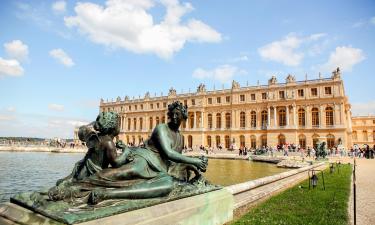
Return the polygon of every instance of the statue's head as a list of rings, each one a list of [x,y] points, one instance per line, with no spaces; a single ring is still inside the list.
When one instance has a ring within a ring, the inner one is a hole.
[[[102,112],[97,116],[95,125],[94,126],[95,130],[99,131],[100,133],[107,134],[112,134],[116,137],[119,133],[120,129],[119,125],[119,121],[120,117],[119,117],[118,113],[114,112]]]
[[[184,121],[188,118],[187,107],[180,102],[178,101],[176,101],[168,105],[168,118],[170,118],[171,122],[180,124],[183,119]]]

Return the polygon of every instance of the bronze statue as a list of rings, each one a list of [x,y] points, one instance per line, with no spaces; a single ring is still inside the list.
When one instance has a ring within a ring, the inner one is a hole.
[[[118,113],[110,112],[100,113],[95,122],[80,128],[79,133],[80,139],[85,141],[88,148],[88,152],[83,159],[76,163],[71,174],[57,182],[55,187],[51,188],[46,192],[21,193],[11,198],[11,202],[25,206],[39,213],[65,223],[76,223],[124,212],[198,194],[220,189],[220,186],[210,184],[201,174],[205,172],[208,162],[207,158],[203,157],[198,158],[188,157],[181,154],[184,145],[182,136],[179,131],[180,124],[187,119],[187,107],[177,101],[168,106],[168,116],[170,121],[166,124],[159,124],[153,131],[151,136],[142,147],[127,147],[120,141],[115,144],[112,139],[119,134]],[[121,149],[122,153],[118,155],[116,149]],[[93,214],[92,208],[96,208]]]

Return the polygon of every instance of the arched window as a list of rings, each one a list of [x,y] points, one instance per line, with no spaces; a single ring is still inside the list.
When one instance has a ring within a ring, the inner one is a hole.
[[[191,135],[189,135],[188,138],[188,148],[192,148],[193,144],[193,139]]]
[[[144,129],[143,128],[143,118],[140,118],[139,121],[140,130]]]
[[[207,136],[207,143],[208,147],[212,147],[212,143],[211,136]]]
[[[316,150],[317,147],[317,144],[319,140],[319,138],[320,136],[316,134],[315,133],[312,137],[313,142],[313,146]]]
[[[329,126],[333,126],[334,124],[333,115],[333,111],[332,107],[327,107],[326,110],[326,125]]]
[[[368,132],[367,131],[363,131],[363,141],[366,142],[368,141]]]
[[[298,125],[304,127],[305,125],[305,110],[301,108],[301,109],[298,110]]]
[[[335,139],[334,135],[330,134],[328,135],[327,136],[327,147],[330,149],[334,147],[335,143]]]
[[[256,139],[255,135],[251,135],[250,139],[251,145],[249,146],[253,149],[256,149]]]
[[[191,129],[194,128],[194,121],[195,117],[194,119],[194,114],[190,114],[189,119],[189,126]]]
[[[133,137],[132,135],[132,144],[134,145],[135,144],[135,140],[136,140],[134,135]]]
[[[221,128],[221,115],[222,114],[218,113],[216,115],[216,128]]]
[[[311,112],[312,114],[312,126],[315,127],[319,127],[319,112],[318,108],[313,108]]]
[[[151,129],[152,131],[153,127],[153,119],[154,118],[150,117],[149,122],[149,129]]]
[[[240,147],[245,147],[245,137],[246,136],[242,135],[240,137]]]
[[[353,139],[353,141],[357,141],[358,137],[357,136],[357,131],[353,131],[352,135]]]
[[[250,115],[251,121],[251,126],[252,128],[256,128],[256,112],[254,111],[252,111]]]
[[[286,143],[285,135],[281,134],[278,136],[278,144],[281,145],[285,145]]]
[[[208,128],[211,129],[212,129],[212,114],[208,114]]]
[[[230,113],[226,113],[225,116],[225,121],[226,127],[227,129],[231,127],[231,114]]]
[[[131,120],[132,119],[128,118],[128,125],[127,123],[128,127],[128,130],[132,129],[131,128]]]
[[[261,124],[262,128],[266,128],[268,123],[268,112],[265,110],[264,109],[261,113]]]
[[[302,149],[306,149],[306,136],[302,134],[300,134],[299,137],[299,145]]]
[[[160,122],[160,121],[159,117],[156,117],[156,124],[157,126]]]
[[[266,147],[267,145],[267,135],[263,135],[260,137],[261,141],[261,145],[262,147]]]
[[[218,148],[221,143],[220,136],[216,136],[215,140],[216,138],[216,145]]]
[[[133,130],[136,130],[137,128],[137,120],[135,117],[133,120]]]
[[[279,112],[279,126],[281,126],[281,127],[286,125],[286,113],[285,109],[280,109]]]
[[[225,137],[225,148],[229,149],[230,145],[230,138],[227,134]]]
[[[163,116],[162,119],[162,123],[166,123],[165,118],[167,117]]]
[[[240,128],[245,128],[246,121],[245,120],[245,112],[241,112],[240,115]]]

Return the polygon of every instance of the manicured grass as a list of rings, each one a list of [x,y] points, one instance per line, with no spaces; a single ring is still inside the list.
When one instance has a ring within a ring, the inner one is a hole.
[[[348,224],[349,220],[347,212],[350,190],[352,167],[351,165],[341,165],[339,174],[336,168],[334,173],[330,174],[328,169],[324,171],[325,185],[326,189],[323,190],[321,174],[318,174],[319,179],[317,188],[308,190],[309,183],[307,179],[299,184],[287,190],[276,196],[272,197],[254,208],[238,220],[231,224],[251,224],[258,225],[263,224],[267,225],[276,224],[295,225],[299,224],[304,225],[310,224],[312,225],[323,224],[327,225],[344,224]]]

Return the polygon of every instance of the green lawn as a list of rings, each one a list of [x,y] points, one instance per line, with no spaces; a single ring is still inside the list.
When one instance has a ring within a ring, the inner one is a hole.
[[[330,174],[328,169],[324,171],[325,184],[326,188],[324,191],[322,188],[322,180],[320,172],[319,174],[318,187],[314,189],[308,189],[309,184],[307,179],[299,184],[287,190],[276,196],[272,197],[259,205],[253,208],[246,214],[231,224],[251,224],[258,225],[262,224],[267,225],[276,224],[295,225],[299,224],[304,225],[310,224],[312,225],[323,224],[328,225],[343,224],[347,225],[349,221],[347,206],[349,198],[350,190],[352,167],[351,165],[341,165],[339,174],[336,169],[334,173]]]

